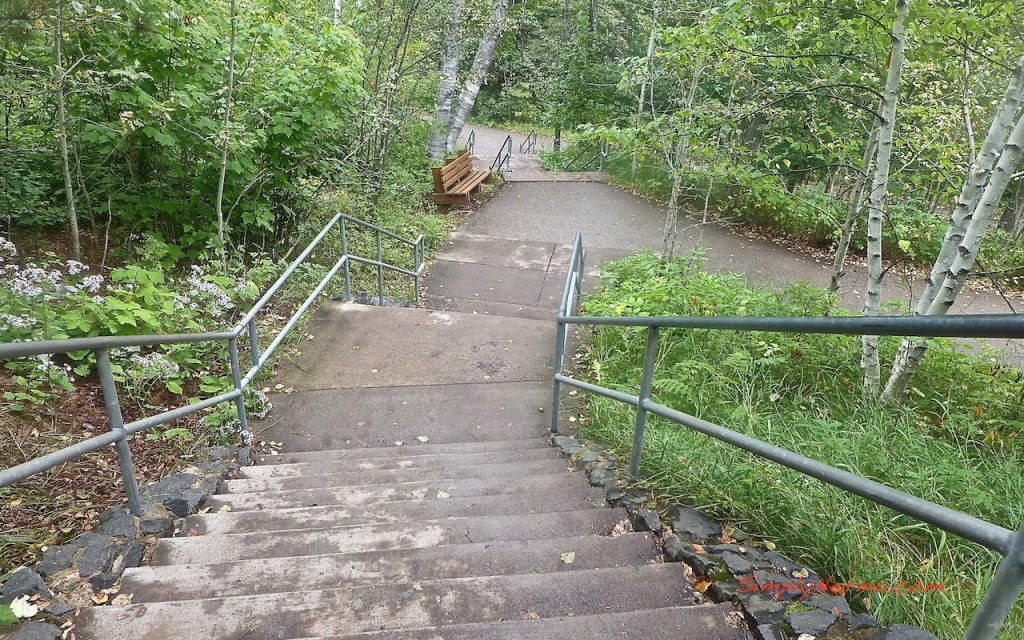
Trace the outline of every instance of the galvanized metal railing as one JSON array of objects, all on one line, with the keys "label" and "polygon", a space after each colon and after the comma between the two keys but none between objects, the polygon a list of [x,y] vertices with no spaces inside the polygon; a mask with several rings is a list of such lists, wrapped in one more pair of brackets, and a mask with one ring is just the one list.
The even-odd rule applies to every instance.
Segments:
[{"label": "galvanized metal railing", "polygon": [[520,154],[527,154],[535,152],[538,136],[537,131],[531,131],[519,146]]},{"label": "galvanized metal railing", "polygon": [[[31,356],[89,352],[95,353],[105,406],[111,425],[110,431],[0,471],[0,487],[6,487],[112,444],[116,447],[120,469],[130,510],[136,515],[142,512],[141,497],[128,444],[129,436],[226,402],[235,402],[240,428],[243,445],[251,444],[243,393],[293,328],[340,271],[344,272],[344,297],[351,300],[350,264],[354,262],[378,267],[378,296],[382,305],[384,298],[383,270],[387,269],[414,278],[416,288],[415,299],[419,301],[419,280],[425,267],[424,239],[408,240],[367,222],[339,213],[323,229],[243,317],[227,332],[131,336],[117,336],[22,342],[0,344],[0,360]],[[125,347],[153,347],[165,345],[214,342],[227,341],[233,389],[208,399],[150,416],[125,424],[110,360],[110,350]],[[258,341],[256,318],[273,296],[336,228],[340,231],[341,256],[268,345],[261,351]],[[375,235],[376,259],[363,258],[348,253],[347,223]],[[412,248],[412,269],[406,269],[383,261],[383,237],[388,237]],[[244,335],[248,337],[251,365],[244,375],[239,364],[238,339]]]},{"label": "galvanized metal railing", "polygon": [[603,171],[606,160],[609,154],[609,147],[607,141],[602,141],[595,152],[592,147],[581,145],[580,150],[571,158],[562,165],[562,171],[586,171],[597,161],[599,171]]},{"label": "galvanized metal railing", "polygon": [[[557,322],[551,431],[557,434],[561,385],[566,384],[637,408],[629,466],[631,475],[638,476],[648,413],[655,415],[814,478],[970,540],[1003,555],[1003,559],[989,589],[964,635],[964,640],[992,640],[996,636],[1024,588],[1024,522],[1014,531],[932,502],[651,401],[651,394],[660,329],[670,328],[859,335],[1024,339],[1024,317],[1017,315],[916,316],[906,317],[645,317],[631,316],[601,317],[576,315],[582,285],[584,257],[581,235],[576,234]],[[562,374],[569,326],[594,326],[642,327],[647,329],[647,343],[638,396],[572,378]]]},{"label": "galvanized metal railing", "polygon": [[513,147],[513,142],[511,134],[507,135],[507,136],[494,160],[490,166],[492,172],[496,168],[500,171],[511,171],[510,163]]}]

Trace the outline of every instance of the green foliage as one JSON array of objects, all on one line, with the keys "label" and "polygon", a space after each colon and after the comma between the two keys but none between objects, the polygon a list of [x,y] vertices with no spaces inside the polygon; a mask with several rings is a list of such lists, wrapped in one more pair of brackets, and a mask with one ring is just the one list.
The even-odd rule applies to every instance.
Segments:
[{"label": "green foliage", "polygon": [[[737,333],[700,330],[663,330],[654,383],[654,398],[658,402],[1013,529],[1024,517],[1017,495],[1024,489],[1022,399],[1017,371],[969,356],[949,340],[934,340],[905,408],[879,406],[859,391],[858,337],[759,332]],[[869,582],[905,580],[946,583],[944,593],[927,595],[927,602],[901,598],[872,596],[872,612],[889,622],[920,623],[942,638],[958,638],[995,570],[997,555],[823,484],[674,425],[655,420],[648,428],[643,457],[643,474],[670,500],[693,500],[759,536],[802,554],[801,559],[824,575]],[[795,285],[780,291],[752,288],[740,276],[704,274],[698,258],[665,264],[652,255],[638,255],[607,266],[604,286],[585,303],[584,313],[598,315],[702,315],[815,316],[840,314],[831,296],[807,285]],[[646,341],[644,330],[603,328],[596,332],[589,348],[588,377],[605,386],[636,394]],[[592,423],[584,433],[627,452],[632,436],[632,408],[596,397],[589,400]],[[1022,629],[1016,617],[1001,638],[1018,638]],[[882,342],[886,358],[895,353],[896,339]]]}]

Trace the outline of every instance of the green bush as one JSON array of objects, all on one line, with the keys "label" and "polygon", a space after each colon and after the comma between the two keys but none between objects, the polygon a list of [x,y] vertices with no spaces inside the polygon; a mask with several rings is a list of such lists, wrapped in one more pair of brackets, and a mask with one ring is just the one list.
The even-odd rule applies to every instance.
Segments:
[{"label": "green bush", "polygon": [[[742,333],[698,330],[665,330],[658,355],[653,398],[658,402],[1015,530],[1024,516],[1019,496],[1024,489],[1024,468],[1021,464],[1022,403],[1018,371],[967,356],[950,340],[935,340],[915,379],[910,401],[902,408],[881,406],[861,395],[860,341],[857,337],[761,332]],[[945,591],[918,597],[874,595],[867,603],[883,621],[921,624],[943,638],[959,637],[992,576],[999,557],[978,546],[676,425],[653,419],[645,437],[642,474],[670,501],[695,502],[762,539],[773,541],[824,576],[870,582],[905,580],[945,583]],[[840,314],[831,295],[807,285],[794,285],[780,292],[750,287],[740,275],[707,275],[695,259],[664,263],[652,255],[638,255],[607,266],[604,286],[586,301],[584,313],[598,315],[700,315],[815,316]],[[645,330],[602,328],[594,334],[584,375],[600,384],[629,393],[637,393],[645,345]],[[632,438],[633,408],[594,396],[589,401],[591,421],[584,434],[627,452]],[[1018,615],[1000,638],[1020,638],[1024,628]],[[882,339],[882,362],[891,361],[899,341]],[[864,610],[864,600],[852,604]]]}]

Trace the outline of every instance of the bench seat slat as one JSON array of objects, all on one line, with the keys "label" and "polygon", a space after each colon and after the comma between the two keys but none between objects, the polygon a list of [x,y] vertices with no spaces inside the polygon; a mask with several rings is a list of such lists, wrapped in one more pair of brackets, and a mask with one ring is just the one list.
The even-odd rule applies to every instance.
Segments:
[{"label": "bench seat slat", "polygon": [[459,183],[454,189],[450,189],[450,192],[457,193],[468,193],[476,188],[490,176],[490,172],[486,171],[478,171],[472,173]]}]

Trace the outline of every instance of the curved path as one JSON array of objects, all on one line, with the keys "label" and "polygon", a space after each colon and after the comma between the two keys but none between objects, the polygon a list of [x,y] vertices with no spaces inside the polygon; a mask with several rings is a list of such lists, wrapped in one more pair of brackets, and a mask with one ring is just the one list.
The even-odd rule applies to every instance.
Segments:
[{"label": "curved path", "polygon": [[[570,243],[576,231],[582,232],[588,255],[603,259],[617,257],[643,249],[660,249],[666,210],[664,206],[638,197],[621,188],[598,182],[580,182],[574,175],[564,182],[558,180],[559,174],[548,174],[544,181],[509,182],[503,191],[473,214],[461,229],[466,233],[538,242]],[[800,280],[825,288],[830,281],[831,256],[817,257],[796,249],[795,245],[747,236],[715,221],[704,224],[686,215],[679,215],[680,251],[684,255],[698,246],[706,252],[708,270],[742,273],[753,283],[783,286]],[[972,290],[960,294],[952,313],[1015,313],[1024,309],[1024,303],[1016,295],[1008,301],[996,293]],[[898,303],[910,313],[925,282],[891,274],[883,283],[883,300]],[[862,309],[866,270],[861,266],[849,264],[839,302],[846,308],[855,311]],[[493,140],[499,144],[509,132],[476,126],[478,153],[490,152]],[[995,345],[1008,349],[1008,360],[1019,365],[1024,363],[1024,353],[1019,346],[1003,342]],[[512,163],[514,176],[518,161],[518,143],[523,136],[512,133],[516,145]],[[547,138],[539,146],[547,149],[553,143]],[[464,135],[474,128],[467,125]]]}]

